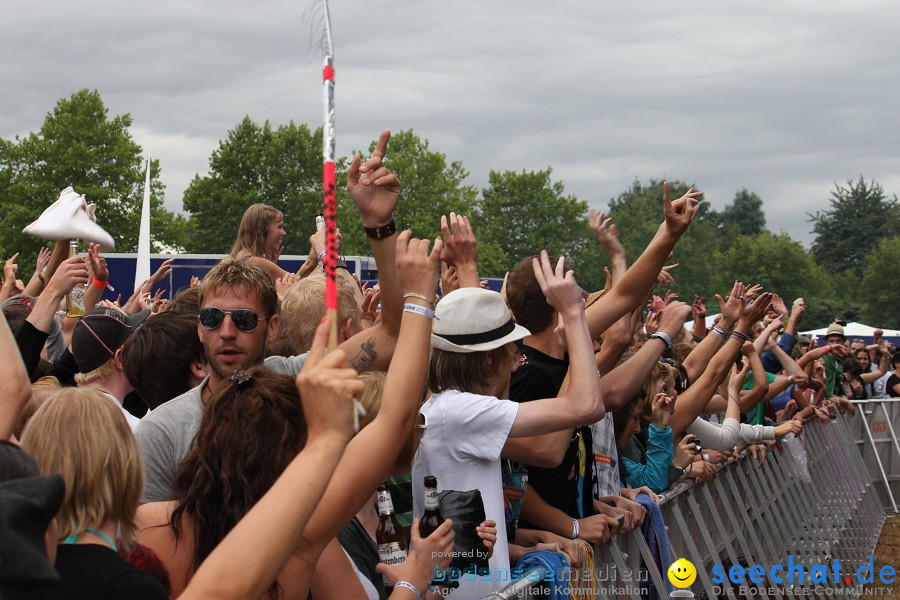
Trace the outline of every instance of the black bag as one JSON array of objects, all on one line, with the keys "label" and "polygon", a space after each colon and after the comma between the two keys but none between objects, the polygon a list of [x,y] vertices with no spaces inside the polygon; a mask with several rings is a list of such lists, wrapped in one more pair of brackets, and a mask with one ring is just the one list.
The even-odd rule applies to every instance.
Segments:
[{"label": "black bag", "polygon": [[439,503],[441,514],[444,518],[452,520],[455,534],[454,543],[454,554],[449,569],[457,569],[462,573],[475,573],[479,575],[488,575],[490,571],[488,561],[488,552],[477,532],[477,527],[486,519],[482,497],[479,490],[462,491],[446,490],[439,494]]}]

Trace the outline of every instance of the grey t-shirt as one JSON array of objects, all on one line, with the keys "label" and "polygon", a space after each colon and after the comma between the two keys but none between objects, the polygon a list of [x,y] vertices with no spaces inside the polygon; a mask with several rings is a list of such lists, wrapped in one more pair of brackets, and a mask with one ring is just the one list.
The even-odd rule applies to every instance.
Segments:
[{"label": "grey t-shirt", "polygon": [[[161,405],[143,418],[135,433],[145,469],[145,485],[141,498],[142,503],[171,500],[173,479],[181,463],[188,453],[203,416],[203,405],[201,393],[208,380],[208,376],[200,385]],[[272,371],[286,375],[295,376],[300,372],[306,362],[307,354],[290,357],[269,357],[264,360],[264,366]]]}]

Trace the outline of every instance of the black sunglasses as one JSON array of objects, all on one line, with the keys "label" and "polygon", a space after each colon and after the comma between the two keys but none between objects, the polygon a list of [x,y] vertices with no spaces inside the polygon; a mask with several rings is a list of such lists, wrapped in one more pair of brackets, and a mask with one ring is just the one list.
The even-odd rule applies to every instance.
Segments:
[{"label": "black sunglasses", "polygon": [[224,321],[226,314],[230,314],[234,326],[240,331],[249,333],[256,329],[260,320],[268,319],[271,315],[260,317],[251,309],[242,309],[225,310],[214,307],[205,307],[200,310],[199,317],[199,322],[201,326],[208,330],[213,330],[219,327]]}]

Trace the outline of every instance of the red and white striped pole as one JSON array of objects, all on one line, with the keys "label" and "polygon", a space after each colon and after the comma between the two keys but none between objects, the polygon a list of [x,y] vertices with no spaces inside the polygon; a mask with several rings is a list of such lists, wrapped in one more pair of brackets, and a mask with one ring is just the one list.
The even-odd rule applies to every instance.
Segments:
[{"label": "red and white striped pole", "polygon": [[323,63],[323,101],[324,111],[323,134],[323,197],[326,238],[325,256],[323,264],[326,280],[325,309],[330,322],[328,349],[334,349],[337,345],[337,309],[336,266],[338,257],[336,247],[336,207],[335,136],[334,73],[332,37],[328,1],[324,0],[325,22],[327,47]]}]

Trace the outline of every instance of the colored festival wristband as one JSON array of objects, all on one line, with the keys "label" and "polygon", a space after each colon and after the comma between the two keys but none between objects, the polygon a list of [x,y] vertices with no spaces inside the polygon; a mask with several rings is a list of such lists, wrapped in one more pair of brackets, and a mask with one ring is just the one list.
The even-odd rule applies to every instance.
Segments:
[{"label": "colored festival wristband", "polygon": [[831,346],[825,346],[825,354],[830,354],[831,350]]},{"label": "colored festival wristband", "polygon": [[403,307],[403,312],[405,312],[417,314],[429,319],[430,320],[434,319],[434,310],[415,304],[407,303]]},{"label": "colored festival wristband", "polygon": [[100,281],[99,279],[95,278],[94,277],[92,284],[95,287],[101,288],[102,289],[107,287],[107,282]]},{"label": "colored festival wristband", "polygon": [[420,600],[420,593],[414,585],[409,582],[405,581],[398,581],[394,584],[394,588],[404,588],[410,590],[415,596],[415,600]]}]

